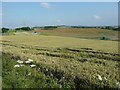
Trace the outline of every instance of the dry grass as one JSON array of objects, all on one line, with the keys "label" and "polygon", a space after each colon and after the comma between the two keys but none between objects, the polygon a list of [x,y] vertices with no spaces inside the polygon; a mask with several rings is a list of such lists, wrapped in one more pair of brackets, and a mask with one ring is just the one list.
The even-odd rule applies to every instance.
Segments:
[{"label": "dry grass", "polygon": [[36,35],[11,35],[7,36],[3,36],[3,40],[8,41],[10,41],[16,44],[20,44],[19,43],[21,44],[33,46],[48,47],[58,47],[65,48],[63,47],[76,48],[91,48],[97,50],[102,50],[106,52],[113,52],[118,53],[118,42],[116,41],[108,41],[100,40],[84,39],[75,38],[67,37],[52,36]]},{"label": "dry grass", "polygon": [[59,36],[70,37],[85,38],[98,39],[103,36],[110,38],[111,40],[115,40],[118,39],[118,32],[117,31],[107,30],[102,29],[90,28],[85,28],[81,29],[75,28],[56,28],[58,29],[48,30],[37,30],[35,31],[39,32],[44,35],[50,35]]},{"label": "dry grass", "polygon": [[[64,85],[63,82],[67,81],[68,84],[68,82],[74,86],[72,87],[103,87],[117,88],[118,87],[116,84],[119,80],[118,67],[119,69],[119,58],[120,60],[118,53],[118,42],[116,41],[92,40],[94,39],[84,39],[69,37],[54,36],[36,35],[32,34],[27,34],[13,35],[3,36],[3,43],[2,41],[3,47],[3,52],[6,53],[11,54],[11,57],[18,59],[26,60],[29,58],[33,59],[35,63],[42,71],[46,75],[50,76],[52,72],[54,78],[58,79],[59,84]],[[97,78],[98,73],[104,79],[101,81]],[[63,77],[65,77],[65,81],[61,81]],[[44,71],[44,69],[48,69],[48,72]],[[106,81],[104,78],[105,76],[107,79]]]}]

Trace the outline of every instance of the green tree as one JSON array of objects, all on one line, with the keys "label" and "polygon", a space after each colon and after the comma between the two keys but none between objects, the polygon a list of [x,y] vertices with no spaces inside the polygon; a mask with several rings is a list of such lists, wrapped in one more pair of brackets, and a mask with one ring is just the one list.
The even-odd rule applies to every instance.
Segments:
[{"label": "green tree", "polygon": [[5,33],[9,31],[11,29],[7,28],[2,28],[2,33]]},{"label": "green tree", "polygon": [[32,29],[29,27],[20,27],[22,28],[17,28],[14,30],[21,30],[26,31],[30,31]]}]

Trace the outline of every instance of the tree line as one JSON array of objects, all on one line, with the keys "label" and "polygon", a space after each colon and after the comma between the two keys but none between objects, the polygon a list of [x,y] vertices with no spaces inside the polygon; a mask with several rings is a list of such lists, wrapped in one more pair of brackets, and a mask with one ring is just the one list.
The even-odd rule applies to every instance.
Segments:
[{"label": "tree line", "polygon": [[[29,31],[33,30],[29,27],[22,27],[20,28],[15,28],[15,31],[21,31],[19,30],[25,31]],[[8,28],[4,28],[4,27],[0,30],[2,30],[2,33],[6,33],[10,30],[12,29]]]},{"label": "tree line", "polygon": [[[34,29],[35,28],[25,27],[19,27],[21,28],[16,28],[13,30],[18,31],[30,31]],[[44,26],[46,27],[42,27],[42,29],[47,30],[51,30],[57,28],[57,26]],[[12,29],[3,27],[1,30],[2,30],[2,33],[6,33],[10,30]]]},{"label": "tree line", "polygon": [[[120,31],[120,27],[114,28],[116,27],[108,26],[103,27],[101,26],[92,27],[78,26],[71,26],[71,28],[97,28],[109,30],[113,30]],[[15,28],[15,31],[30,31],[34,29],[34,26],[33,28],[27,27],[22,27],[18,28]],[[41,29],[46,30],[50,30],[60,27],[58,26],[43,26],[45,27],[41,27]],[[12,29],[6,28],[3,27],[1,30],[2,30],[2,33],[6,33],[10,30]]]}]

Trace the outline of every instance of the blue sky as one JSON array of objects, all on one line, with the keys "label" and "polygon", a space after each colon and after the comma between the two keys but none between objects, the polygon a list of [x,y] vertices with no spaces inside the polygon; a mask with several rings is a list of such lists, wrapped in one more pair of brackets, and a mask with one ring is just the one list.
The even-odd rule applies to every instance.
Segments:
[{"label": "blue sky", "polygon": [[5,27],[14,28],[24,26],[31,26],[29,27],[35,26],[54,25],[93,25],[91,26],[100,25],[118,25],[118,3],[116,2],[78,2],[55,2],[46,3],[48,2],[17,2],[3,2],[2,5],[2,17],[3,21],[2,22],[2,26]]}]

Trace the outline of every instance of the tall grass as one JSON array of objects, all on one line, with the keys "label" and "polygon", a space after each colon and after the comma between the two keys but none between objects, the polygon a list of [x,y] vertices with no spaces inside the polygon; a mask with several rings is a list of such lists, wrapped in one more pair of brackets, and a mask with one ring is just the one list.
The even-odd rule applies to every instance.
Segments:
[{"label": "tall grass", "polygon": [[[43,88],[61,88],[59,87],[68,88],[89,88],[93,89],[98,88],[118,88],[118,85],[116,84],[119,80],[119,71],[118,73],[119,65],[119,53],[117,52],[118,48],[118,42],[112,41],[89,40],[85,40],[74,38],[51,36],[42,36],[37,35],[33,36],[29,35],[8,35],[10,36],[5,36],[4,35],[2,44],[3,46],[3,58],[2,56],[3,62],[3,87],[6,88],[25,88],[29,87],[34,88],[42,87]],[[16,65],[16,60],[20,59],[21,60],[26,61],[24,60],[30,59],[29,58],[34,60],[35,68],[30,68],[28,64],[23,67],[18,68],[14,68],[15,63]],[[102,76],[102,80],[99,80],[98,75]],[[30,77],[28,74],[31,72],[31,73]]]}]

